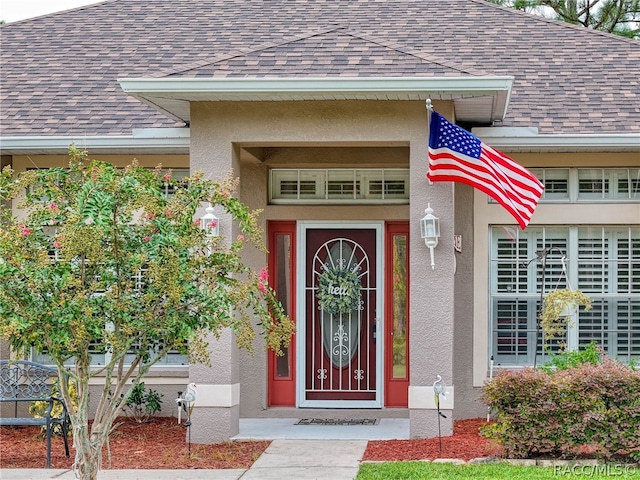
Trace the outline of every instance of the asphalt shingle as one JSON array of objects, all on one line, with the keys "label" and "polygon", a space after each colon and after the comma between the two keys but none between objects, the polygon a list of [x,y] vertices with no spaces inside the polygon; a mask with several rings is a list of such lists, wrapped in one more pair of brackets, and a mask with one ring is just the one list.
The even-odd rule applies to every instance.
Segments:
[{"label": "asphalt shingle", "polygon": [[513,75],[515,80],[505,126],[535,126],[542,134],[640,132],[640,42],[521,13],[479,0],[239,0],[232,2],[225,0],[109,0],[96,5],[0,26],[0,134],[4,136],[41,135],[106,135],[129,134],[133,128],[174,126],[176,122],[121,92],[117,77],[334,77],[436,77],[478,75]]}]

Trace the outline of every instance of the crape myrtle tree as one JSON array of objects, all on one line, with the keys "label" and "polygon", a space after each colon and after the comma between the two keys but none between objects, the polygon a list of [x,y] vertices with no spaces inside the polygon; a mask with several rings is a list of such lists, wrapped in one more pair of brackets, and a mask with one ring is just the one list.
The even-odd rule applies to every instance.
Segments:
[{"label": "crape myrtle tree", "polygon": [[[140,168],[135,162],[123,170],[104,162],[89,160],[86,152],[71,146],[69,168],[34,169],[17,175],[6,167],[0,175],[0,336],[9,342],[14,352],[24,354],[31,349],[49,355],[61,374],[75,383],[78,398],[72,403],[67,382],[61,382],[61,393],[69,410],[76,452],[74,467],[78,478],[95,479],[102,462],[101,453],[116,419],[122,412],[132,389],[170,349],[189,355],[190,362],[208,362],[205,336],[229,327],[236,333],[238,345],[250,350],[257,334],[265,337],[267,347],[280,353],[295,330],[269,286],[266,270],[255,272],[242,263],[241,250],[250,245],[266,251],[257,221],[258,211],[251,211],[233,195],[238,182],[230,177],[219,182],[204,179],[201,173],[175,183],[169,170]],[[222,207],[238,226],[241,234],[232,239],[206,236],[195,215],[207,202]],[[89,427],[89,381],[96,376],[103,382],[93,421]],[[91,366],[91,353],[107,354],[104,366]],[[174,193],[167,197],[160,187],[170,183]],[[14,216],[9,204],[16,199],[18,215]]]}]

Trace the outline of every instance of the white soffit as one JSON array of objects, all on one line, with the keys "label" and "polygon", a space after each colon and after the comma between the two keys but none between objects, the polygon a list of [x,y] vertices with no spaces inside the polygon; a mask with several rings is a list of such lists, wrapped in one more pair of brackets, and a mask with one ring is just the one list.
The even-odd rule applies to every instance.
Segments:
[{"label": "white soffit", "polygon": [[460,77],[416,78],[393,77],[349,78],[138,78],[123,78],[118,80],[123,91],[158,110],[182,121],[190,122],[190,102],[209,101],[302,101],[325,100],[427,100],[454,100],[456,108],[456,118],[461,121],[490,122],[503,119],[507,109],[513,80],[512,76],[488,76],[484,77]]}]

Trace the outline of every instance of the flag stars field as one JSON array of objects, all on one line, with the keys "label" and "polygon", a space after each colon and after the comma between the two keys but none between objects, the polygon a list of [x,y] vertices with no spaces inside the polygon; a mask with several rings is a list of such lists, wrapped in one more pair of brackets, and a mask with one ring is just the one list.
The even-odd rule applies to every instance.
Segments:
[{"label": "flag stars field", "polygon": [[430,122],[429,149],[429,168],[427,176],[432,182],[449,181],[465,183],[487,194],[505,208],[517,221],[523,231],[529,223],[544,189],[543,184],[529,171],[504,154],[485,144],[471,133],[451,123],[435,111],[432,111]]}]

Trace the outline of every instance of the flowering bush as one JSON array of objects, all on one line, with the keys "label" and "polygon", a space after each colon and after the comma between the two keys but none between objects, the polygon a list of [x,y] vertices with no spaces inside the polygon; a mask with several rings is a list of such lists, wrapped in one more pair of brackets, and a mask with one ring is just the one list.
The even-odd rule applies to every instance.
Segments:
[{"label": "flowering bush", "polygon": [[[267,283],[266,270],[259,274],[244,264],[242,252],[245,245],[253,245],[266,254],[263,233],[256,220],[261,211],[252,211],[233,195],[238,182],[230,177],[220,181],[206,180],[201,172],[172,183],[172,195],[168,196],[158,186],[172,178],[159,167],[152,171],[134,163],[122,170],[109,163],[89,160],[86,152],[71,147],[69,168],[34,169],[17,175],[7,166],[0,174],[0,336],[18,353],[32,349],[49,354],[63,378],[66,374],[75,382],[76,402],[71,401],[71,389],[63,382],[60,389],[71,419],[76,450],[75,470],[80,478],[95,479],[102,451],[114,420],[122,411],[133,390],[127,386],[138,383],[171,349],[187,354],[192,362],[209,363],[205,334],[219,335],[223,329],[233,329],[239,346],[252,350],[258,324],[266,346],[280,353],[288,345],[295,328]],[[194,222],[198,209],[208,203],[217,205],[243,234],[229,243],[222,236],[210,237]],[[97,407],[90,429],[88,420],[90,379],[98,374],[106,386],[97,397]],[[111,353],[99,371],[91,368],[91,350]],[[19,217],[11,208],[13,198],[18,201]]]},{"label": "flowering bush", "polygon": [[[29,406],[29,413],[36,418],[43,418],[46,414],[49,404],[47,401],[34,401]],[[73,407],[77,408],[77,390],[75,384],[72,380],[69,380],[68,385],[69,394]],[[63,405],[59,402],[54,402],[53,407],[50,413],[50,418],[61,418],[63,414]],[[62,425],[58,423],[54,423],[52,432],[56,435],[62,435],[63,433]],[[52,397],[61,398],[59,390],[56,384],[52,390]],[[42,434],[46,434],[46,425],[41,427]],[[71,429],[67,432],[71,435]]]},{"label": "flowering bush", "polygon": [[586,451],[600,457],[628,456],[640,460],[640,372],[608,357],[595,364],[589,362],[559,370],[539,369],[528,368],[516,371],[504,371],[483,387],[483,398],[497,414],[497,422],[483,430],[485,434],[501,443],[507,456],[518,457],[543,456],[575,457]]}]

